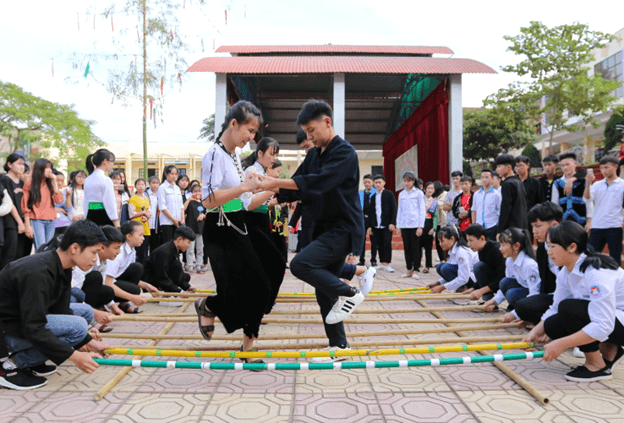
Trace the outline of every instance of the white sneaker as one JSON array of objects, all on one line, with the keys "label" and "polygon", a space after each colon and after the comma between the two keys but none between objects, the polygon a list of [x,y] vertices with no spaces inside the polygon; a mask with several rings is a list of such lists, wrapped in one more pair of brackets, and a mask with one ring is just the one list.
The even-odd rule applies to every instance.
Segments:
[{"label": "white sneaker", "polygon": [[350,316],[356,307],[364,301],[364,296],[362,292],[358,290],[358,292],[352,297],[339,297],[338,301],[334,305],[324,320],[328,324],[335,324],[341,322]]},{"label": "white sneaker", "polygon": [[420,279],[419,275],[417,273],[413,273],[412,278],[415,279]]},{"label": "white sneaker", "polygon": [[376,269],[371,267],[367,267],[367,270],[363,274],[359,276],[359,286],[360,290],[364,296],[368,295],[372,288],[375,276],[376,276]]},{"label": "white sneaker", "polygon": [[409,278],[413,276],[407,273],[405,273],[401,275],[401,278]]},{"label": "white sneaker", "polygon": [[579,358],[585,358],[585,354],[577,347],[574,347],[573,352],[573,356]]},{"label": "white sneaker", "polygon": [[385,269],[386,271],[390,273],[394,273],[394,269],[392,267],[388,266]]},{"label": "white sneaker", "polygon": [[[350,357],[344,356],[339,356],[333,357],[330,356],[326,357],[312,357],[311,360],[313,362],[338,362],[347,360]],[[327,347],[322,349],[322,351],[344,351],[351,350],[351,349],[348,345],[346,348],[334,347]]]}]

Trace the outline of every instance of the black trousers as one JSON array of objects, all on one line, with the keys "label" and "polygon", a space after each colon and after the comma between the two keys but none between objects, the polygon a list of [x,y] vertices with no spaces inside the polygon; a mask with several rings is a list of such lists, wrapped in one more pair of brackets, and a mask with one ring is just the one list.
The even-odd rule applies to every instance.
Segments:
[{"label": "black trousers", "polygon": [[[350,287],[339,278],[347,256],[351,251],[351,234],[341,228],[333,228],[323,233],[292,259],[290,269],[292,274],[315,288],[317,302],[320,307],[323,322],[340,296],[352,296],[353,294]],[[342,322],[335,324],[324,323],[325,330],[330,346],[341,346],[347,343],[344,324]]]},{"label": "black trousers", "polygon": [[145,281],[165,292],[177,292],[189,290],[191,276],[184,272],[182,262],[175,260],[170,267],[167,275],[171,281],[158,280],[149,278],[149,279]]},{"label": "black trousers", "polygon": [[[558,313],[548,318],[544,323],[544,328],[547,335],[552,339],[559,339],[574,334],[591,322],[588,311],[589,301],[585,300],[571,299],[566,299],[559,304]],[[609,336],[606,342],[624,347],[624,327],[616,317],[614,330]],[[578,347],[582,352],[587,353],[595,352],[599,350],[599,341],[595,341]]]},{"label": "black trousers", "polygon": [[160,232],[155,232],[155,230],[151,228],[151,234],[149,238],[149,252],[150,254],[157,248],[161,245],[160,238]]},{"label": "black trousers", "polygon": [[[420,238],[416,234],[416,228],[406,228],[401,230],[404,248],[404,252],[407,270],[419,271],[421,260],[421,253]],[[431,243],[429,246],[429,262],[431,259]]]},{"label": "black trousers", "polygon": [[175,225],[162,225],[158,228],[160,229],[161,238],[160,243],[161,241],[161,245],[173,239],[176,228],[177,229]]},{"label": "black trousers", "polygon": [[[377,242],[373,234],[372,233],[369,237],[369,238],[371,245],[371,258],[370,262],[372,266],[377,264],[377,260],[376,258],[378,249]],[[359,264],[362,265],[366,264],[365,263],[366,247],[366,242],[364,242],[364,244],[361,255],[360,256],[360,260]]]},{"label": "black trousers", "polygon": [[144,241],[142,245],[138,247],[135,248],[137,260],[138,263],[144,264],[146,259],[148,255],[148,251],[150,244],[150,240],[151,236],[150,235],[146,235],[145,237],[144,235]]},{"label": "black trousers", "polygon": [[[497,231],[497,224],[496,226],[486,229],[487,237],[489,239],[493,241],[496,241]],[[531,231],[530,233],[532,233]]]},{"label": "black trousers", "polygon": [[112,287],[103,284],[103,278],[101,273],[97,271],[92,271],[86,275],[82,288],[82,290],[85,294],[85,303],[86,303],[94,308],[100,308],[109,303],[114,299],[114,291]]},{"label": "black trousers", "polygon": [[[437,251],[440,262],[448,260],[447,259],[447,252],[441,248],[439,240],[439,239],[436,235],[435,239],[436,251]],[[436,227],[436,232],[442,227],[438,225],[437,229]],[[421,246],[424,242],[421,238]],[[423,237],[424,235],[424,230],[423,232]],[[433,266],[429,266],[427,267],[431,267]]]},{"label": "black trousers", "polygon": [[520,319],[537,325],[540,321],[542,316],[552,304],[553,300],[553,295],[545,294],[540,294],[529,297],[522,298],[515,303],[515,309]]},{"label": "black trousers", "polygon": [[377,241],[378,248],[379,254],[379,261],[382,263],[391,263],[392,255],[392,231],[386,228],[372,228],[373,235]]},{"label": "black trousers", "polygon": [[5,336],[3,331],[0,327],[0,358],[3,358],[8,357],[9,354],[5,340]]},{"label": "black trousers", "polygon": [[609,254],[616,262],[620,267],[621,263],[623,232],[622,226],[618,228],[596,229],[591,228],[588,243],[599,253],[601,253],[605,246],[608,245]]},{"label": "black trousers", "polygon": [[113,223],[108,216],[106,210],[102,209],[98,210],[88,210],[86,217],[86,219],[91,221],[95,223],[99,226],[109,225],[113,225]]},{"label": "black trousers", "polygon": [[29,238],[24,234],[18,234],[17,228],[4,228],[4,248],[1,249],[0,260],[0,270],[4,268],[9,263],[13,261],[29,255],[31,254],[33,240]]},{"label": "black trousers", "polygon": [[[129,265],[127,269],[117,278],[116,285],[123,290],[133,295],[140,295],[142,291],[138,284],[141,280],[143,276],[144,270],[143,265],[136,262]],[[127,302],[128,300],[119,297],[115,297],[115,302]]]},{"label": "black trousers", "polygon": [[270,237],[273,243],[277,248],[280,252],[286,262],[288,259],[288,248],[287,246],[286,237],[277,232],[271,232]]}]

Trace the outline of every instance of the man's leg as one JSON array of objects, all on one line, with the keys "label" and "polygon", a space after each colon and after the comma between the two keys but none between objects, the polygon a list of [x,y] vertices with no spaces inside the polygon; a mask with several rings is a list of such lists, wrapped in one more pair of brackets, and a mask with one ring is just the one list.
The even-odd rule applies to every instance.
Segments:
[{"label": "man's leg", "polygon": [[89,304],[74,303],[70,304],[70,308],[75,316],[79,316],[85,319],[88,324],[93,321],[94,317],[94,313],[93,309]]},{"label": "man's leg", "polygon": [[605,236],[606,240],[609,250],[609,254],[615,261],[621,267],[622,255],[622,245],[623,231],[622,226],[618,228],[610,228],[605,230]]},{"label": "man's leg", "polygon": [[[473,269],[476,279],[476,288],[478,289],[483,288],[489,285],[491,281],[495,278],[495,273],[492,268],[483,262],[479,261],[474,265]],[[487,301],[494,297],[495,292],[491,292],[483,295],[482,300]]]},{"label": "man's leg", "polygon": [[601,253],[604,248],[606,244],[606,238],[605,229],[591,229],[589,238],[588,243],[597,253]]},{"label": "man's leg", "polygon": [[496,241],[497,229],[497,225],[493,227],[486,229],[487,237],[489,239],[493,241]]}]

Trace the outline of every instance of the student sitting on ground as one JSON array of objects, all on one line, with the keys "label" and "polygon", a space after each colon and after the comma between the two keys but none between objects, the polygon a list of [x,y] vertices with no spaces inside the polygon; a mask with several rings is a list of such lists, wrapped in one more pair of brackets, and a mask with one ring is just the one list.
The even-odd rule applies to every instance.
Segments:
[{"label": "student sitting on ground", "polygon": [[474,301],[483,299],[485,301],[490,300],[499,289],[499,283],[505,276],[505,259],[501,253],[499,243],[488,239],[489,231],[479,224],[472,224],[465,231],[468,247],[474,252],[478,253],[479,260],[474,265],[473,270],[476,280],[476,285],[474,289],[465,291],[466,293],[470,293],[470,299]]},{"label": "student sitting on ground", "polygon": [[506,259],[506,266],[505,277],[499,284],[500,288],[493,299],[489,300],[484,304],[486,308],[496,306],[506,299],[509,305],[506,314],[501,317],[501,322],[508,323],[519,318],[515,309],[516,302],[522,298],[535,296],[540,293],[541,279],[528,231],[515,228],[507,228],[500,236],[500,251]]},{"label": "student sitting on ground", "polygon": [[549,228],[563,221],[563,211],[561,207],[553,202],[548,201],[532,207],[528,215],[528,219],[532,227],[533,234],[537,242],[537,246],[536,261],[538,265],[541,282],[540,287],[540,293],[536,295],[518,300],[515,305],[515,310],[518,317],[524,321],[535,325],[540,322],[542,316],[550,306],[553,300],[553,293],[556,287],[556,277],[559,272],[559,268],[553,264],[547,254],[548,246],[545,242]]},{"label": "student sitting on ground", "polygon": [[560,356],[566,349],[578,346],[585,356],[586,362],[566,374],[566,380],[578,382],[588,382],[611,379],[613,370],[624,357],[624,293],[624,272],[612,258],[606,255],[593,253],[588,250],[588,237],[586,231],[578,223],[565,221],[558,225],[551,227],[548,234],[548,254],[556,266],[563,266],[557,277],[553,303],[543,316],[539,324],[524,338],[525,342],[547,342],[549,338],[553,340],[544,346],[544,361],[549,362]]},{"label": "student sitting on ground", "polygon": [[19,390],[36,388],[47,384],[43,376],[56,372],[56,366],[44,365],[48,359],[59,365],[69,359],[84,373],[91,373],[99,367],[92,357],[105,357],[104,352],[109,346],[93,339],[88,333],[88,322],[82,315],[92,317],[92,308],[87,305],[74,305],[73,312],[70,308],[71,269],[75,266],[85,270],[90,268],[95,261],[97,252],[106,240],[101,230],[93,222],[79,221],[70,225],[63,238],[58,249],[33,255],[8,264],[0,274],[0,323],[6,334],[6,343],[12,356],[2,364],[1,386]]},{"label": "student sitting on ground", "polygon": [[181,253],[187,251],[191,244],[196,238],[195,232],[190,228],[186,226],[179,226],[174,233],[173,240],[167,242],[156,249],[146,260],[143,279],[164,292],[173,292],[192,291],[190,283],[191,278],[189,274],[184,272],[183,266],[179,259]]},{"label": "student sitting on ground", "polygon": [[[144,240],[144,229],[142,223],[132,220],[124,223],[121,228],[121,232],[124,237],[125,241],[120,250],[120,254],[112,261],[107,265],[105,282],[108,286],[112,287],[115,293],[115,301],[120,303],[120,309],[126,313],[136,314],[141,312],[138,307],[146,303],[146,299],[141,296],[141,288],[156,296],[158,289],[142,280],[144,269],[142,264],[136,262],[136,252],[135,248],[141,246]],[[132,302],[136,307],[131,306]]]},{"label": "student sitting on ground", "polygon": [[430,285],[432,293],[439,293],[445,290],[450,290],[462,288],[468,289],[474,285],[475,277],[473,270],[474,264],[479,256],[468,248],[454,226],[448,226],[438,230],[438,237],[442,249],[448,252],[448,261],[437,265],[436,270],[441,277],[438,282]]}]

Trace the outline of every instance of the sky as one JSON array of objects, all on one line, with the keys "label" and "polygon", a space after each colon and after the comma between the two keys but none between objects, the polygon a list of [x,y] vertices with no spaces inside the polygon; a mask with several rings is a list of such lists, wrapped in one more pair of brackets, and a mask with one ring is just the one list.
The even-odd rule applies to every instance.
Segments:
[{"label": "sky", "polygon": [[[495,75],[463,75],[463,107],[480,107],[486,97],[519,78],[515,75],[502,72],[500,67],[518,62],[520,58],[507,51],[508,43],[502,36],[519,34],[519,29],[534,20],[553,26],[578,22],[588,24],[591,30],[614,33],[623,27],[621,0],[604,0],[593,8],[586,2],[563,2],[550,0],[514,2],[488,1],[483,0],[433,2],[390,0],[348,0],[280,1],[214,0],[199,8],[197,0],[178,0],[184,6],[178,14],[180,23],[176,31],[190,47],[184,55],[189,66],[203,57],[214,56],[213,46],[230,45],[325,44],[446,46],[454,50],[453,58],[470,58],[484,63],[499,72]],[[139,51],[135,21],[119,13],[106,17],[101,14],[109,1],[67,0],[56,2],[41,0],[24,0],[17,2],[3,1],[0,7],[0,80],[17,84],[30,93],[58,103],[74,104],[81,118],[96,121],[93,128],[96,135],[105,142],[142,142],[142,109],[138,100],[125,107],[108,93],[102,84],[109,69],[117,65],[128,66]],[[148,122],[148,142],[195,142],[204,118],[214,112],[215,74],[187,73],[181,86],[176,83],[166,89],[162,120]],[[91,60],[92,55],[116,53],[127,54],[116,61]],[[72,66],[71,57],[76,52],[79,66]],[[83,77],[86,65],[92,61],[87,79]],[[227,26],[224,10],[228,10]],[[112,40],[116,40],[118,47],[113,47]]]}]

